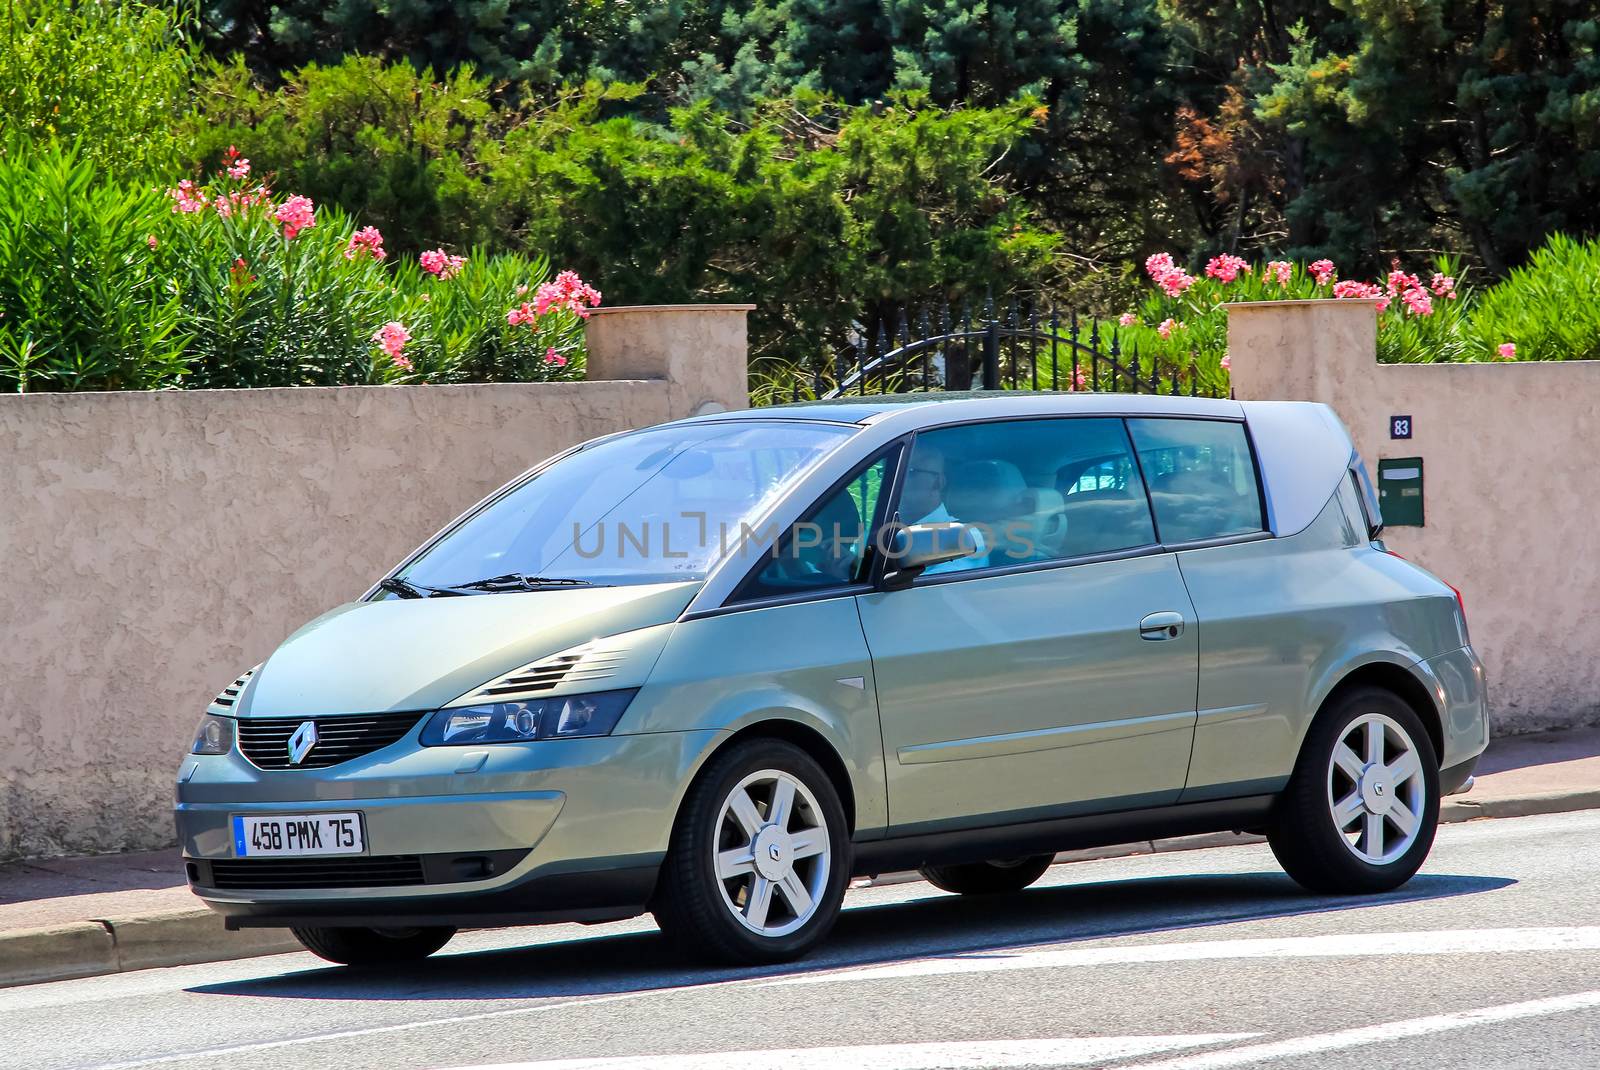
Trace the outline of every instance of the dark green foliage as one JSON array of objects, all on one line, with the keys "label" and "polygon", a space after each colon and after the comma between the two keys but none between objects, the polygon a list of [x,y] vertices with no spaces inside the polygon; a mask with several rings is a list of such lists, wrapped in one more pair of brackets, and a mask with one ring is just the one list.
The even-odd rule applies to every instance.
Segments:
[{"label": "dark green foliage", "polygon": [[251,159],[257,173],[275,176],[277,185],[339,207],[384,232],[390,251],[411,253],[443,243],[462,249],[492,238],[482,188],[470,172],[476,144],[495,132],[498,119],[489,101],[489,83],[462,68],[443,80],[421,75],[406,64],[386,65],[372,58],[352,57],[330,67],[310,66],[289,74],[276,92],[263,89],[241,62],[211,65],[201,82],[191,136],[196,162],[214,165],[231,144]]},{"label": "dark green foliage", "polygon": [[100,167],[125,175],[173,166],[183,152],[174,134],[174,120],[188,111],[192,61],[183,14],[169,6],[147,5],[131,0],[82,0],[71,5],[50,0],[9,0],[0,11],[0,139],[14,146],[22,142],[78,142],[81,155]]},{"label": "dark green foliage", "polygon": [[201,5],[203,23],[214,53],[224,56],[241,51],[257,69],[286,72],[309,62],[336,62],[347,54],[365,54],[445,71],[468,64],[489,78],[518,79],[547,87],[590,77],[637,81],[668,65],[685,16],[686,0],[650,0],[644,4],[610,0],[348,0],[338,3],[308,0],[209,0]]},{"label": "dark green foliage", "polygon": [[67,153],[18,147],[0,159],[0,391],[146,389],[175,384],[185,368],[181,307],[175,293],[163,284],[147,239],[170,215],[167,199],[155,190],[103,180],[92,163]]},{"label": "dark green foliage", "polygon": [[403,68],[352,57],[331,68],[302,68],[276,93],[253,87],[239,67],[219,69],[201,98],[212,158],[236,143],[259,165],[278,172],[278,185],[355,209],[392,238],[390,248],[455,247],[486,241],[543,254],[593,280],[613,303],[752,301],[759,305],[752,329],[758,355],[813,356],[842,336],[862,305],[912,300],[990,283],[998,289],[1048,278],[1057,241],[1035,223],[1026,202],[1011,195],[1003,165],[1039,127],[1034,104],[1025,102],[989,109],[938,108],[918,94],[850,108],[807,94],[760,103],[735,121],[706,101],[669,110],[659,122],[631,112],[640,90],[596,83],[560,93],[536,110],[492,103],[487,83],[462,75],[436,86]]}]

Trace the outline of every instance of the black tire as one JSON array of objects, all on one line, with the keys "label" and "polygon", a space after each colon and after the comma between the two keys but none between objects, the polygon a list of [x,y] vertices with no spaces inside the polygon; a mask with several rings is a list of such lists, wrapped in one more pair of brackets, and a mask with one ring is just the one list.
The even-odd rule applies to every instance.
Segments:
[{"label": "black tire", "polygon": [[1042,854],[1024,858],[949,865],[924,865],[917,870],[928,882],[945,891],[967,895],[985,895],[1018,892],[1035,883],[1046,871],[1054,860],[1054,854]]},{"label": "black tire", "polygon": [[[1426,859],[1436,833],[1440,801],[1438,759],[1428,732],[1414,709],[1396,694],[1378,687],[1361,687],[1337,697],[1320,712],[1307,734],[1289,784],[1277,802],[1267,833],[1272,851],[1288,875],[1307,890],[1325,894],[1373,894],[1394,890],[1412,877]],[[1384,865],[1360,858],[1337,827],[1330,802],[1329,769],[1335,747],[1357,719],[1369,714],[1381,714],[1402,727],[1419,757],[1425,795],[1417,817],[1420,822],[1415,840],[1403,853]]]},{"label": "black tire", "polygon": [[[742,743],[714,757],[693,783],[678,816],[651,910],[663,932],[691,957],[727,964],[764,964],[790,961],[807,953],[824,939],[835,923],[849,878],[850,854],[848,826],[838,792],[824,770],[802,749],[781,740],[762,738]],[[816,801],[818,813],[813,815],[828,834],[827,869],[813,912],[800,927],[784,935],[767,936],[751,930],[735,917],[735,908],[724,897],[724,885],[716,876],[715,859],[724,835],[723,805],[745,778],[768,769],[787,774],[802,783]]]},{"label": "black tire", "polygon": [[382,929],[362,927],[295,927],[290,931],[308,950],[322,958],[341,965],[364,966],[396,965],[420,961],[443,947],[457,933],[454,927],[437,927]]}]

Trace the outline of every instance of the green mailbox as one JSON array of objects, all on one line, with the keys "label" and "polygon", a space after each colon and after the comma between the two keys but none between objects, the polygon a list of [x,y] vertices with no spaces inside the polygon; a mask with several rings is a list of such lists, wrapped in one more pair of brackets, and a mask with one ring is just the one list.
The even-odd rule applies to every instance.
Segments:
[{"label": "green mailbox", "polygon": [[1423,489],[1423,460],[1419,457],[1379,459],[1377,476],[1381,512],[1385,526],[1424,526]]}]

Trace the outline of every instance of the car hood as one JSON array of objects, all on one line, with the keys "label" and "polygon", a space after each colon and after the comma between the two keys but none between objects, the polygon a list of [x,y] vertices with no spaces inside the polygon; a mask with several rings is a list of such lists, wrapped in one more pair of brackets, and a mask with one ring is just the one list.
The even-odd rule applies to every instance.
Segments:
[{"label": "car hood", "polygon": [[[391,599],[345,604],[308,623],[286,640],[256,672],[239,701],[238,716],[275,717],[424,710],[441,707],[495,678],[528,663],[588,641],[675,621],[701,585],[695,582],[410,599]],[[617,681],[612,686],[634,686],[641,681]]]}]

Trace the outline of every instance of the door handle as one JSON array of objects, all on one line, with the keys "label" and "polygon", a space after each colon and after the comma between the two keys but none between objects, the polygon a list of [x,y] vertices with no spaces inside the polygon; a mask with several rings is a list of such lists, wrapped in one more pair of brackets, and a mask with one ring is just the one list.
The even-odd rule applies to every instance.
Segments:
[{"label": "door handle", "polygon": [[1140,638],[1149,641],[1157,641],[1175,639],[1183,633],[1185,621],[1181,613],[1172,611],[1150,613],[1141,619],[1139,626]]}]

